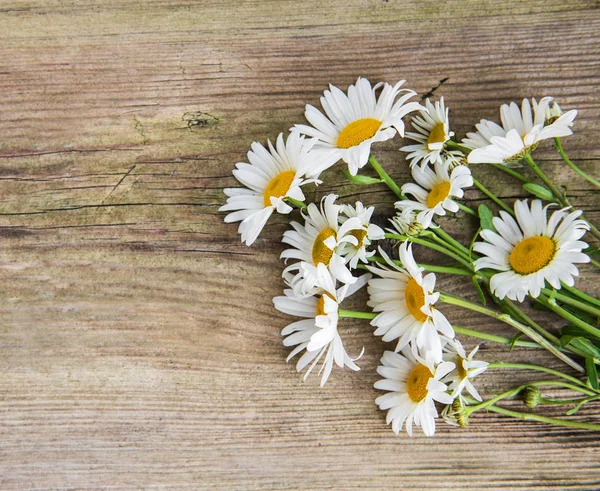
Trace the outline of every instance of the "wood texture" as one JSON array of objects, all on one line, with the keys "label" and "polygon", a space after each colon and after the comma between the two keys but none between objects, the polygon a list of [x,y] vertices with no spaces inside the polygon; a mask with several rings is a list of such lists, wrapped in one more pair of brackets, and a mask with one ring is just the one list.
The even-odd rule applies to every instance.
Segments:
[{"label": "wood texture", "polygon": [[[496,119],[500,103],[525,97],[555,95],[564,108],[579,108],[575,135],[564,141],[568,153],[586,170],[599,175],[600,19],[597,1],[466,2],[351,0],[346,2],[290,1],[4,1],[0,2],[0,450],[0,489],[377,489],[600,489],[598,434],[514,421],[491,413],[476,416],[463,431],[441,424],[435,438],[395,436],[374,404],[377,362],[384,348],[365,321],[343,322],[350,354],[366,348],[359,373],[336,370],[324,390],[315,377],[304,383],[286,359],[278,331],[291,320],[272,309],[271,298],[281,292],[279,252],[285,218],[275,216],[253,248],[246,248],[216,208],[224,202],[223,187],[236,184],[230,173],[254,140],[264,141],[302,120],[304,103],[314,103],[330,81],[344,87],[361,75],[391,82],[404,78],[421,95],[435,90],[450,105],[453,130],[461,137],[480,118]],[[576,203],[596,222],[600,221],[599,195],[566,169],[548,144],[539,150],[543,165],[553,177],[566,181]],[[346,200],[360,199],[377,206],[381,224],[391,211],[392,196],[384,187],[354,188],[345,184],[339,168],[329,170],[319,194],[333,190]],[[535,360],[548,366],[560,366],[551,356],[484,344],[483,359]],[[381,162],[401,183],[409,178],[395,139],[377,148]],[[491,169],[475,168],[475,173],[503,198],[522,196],[520,188]],[[504,327],[449,307],[443,311],[458,325],[512,335]],[[487,395],[526,380],[527,374],[489,372],[480,382]],[[473,297],[469,283],[439,276],[441,288]],[[598,275],[586,267],[582,288],[598,295]],[[583,409],[575,418],[597,421],[599,405]],[[444,223],[466,240],[469,232],[450,218]],[[467,200],[476,206],[482,196],[469,190]]]}]

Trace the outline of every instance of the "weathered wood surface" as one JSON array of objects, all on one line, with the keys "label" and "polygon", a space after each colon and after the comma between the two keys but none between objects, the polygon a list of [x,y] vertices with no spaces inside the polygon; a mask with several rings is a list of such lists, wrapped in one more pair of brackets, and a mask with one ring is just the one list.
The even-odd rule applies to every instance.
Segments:
[{"label": "weathered wood surface", "polygon": [[[359,373],[337,370],[324,390],[315,377],[304,384],[286,358],[278,331],[291,320],[273,310],[270,299],[281,291],[278,237],[286,227],[283,217],[273,219],[253,248],[246,248],[216,209],[224,202],[223,187],[235,184],[230,172],[254,140],[264,141],[301,120],[304,103],[315,103],[329,81],[345,87],[360,75],[391,82],[403,78],[422,95],[438,87],[450,106],[453,129],[461,136],[481,117],[496,119],[499,104],[529,96],[555,95],[565,108],[579,108],[575,135],[564,142],[570,155],[588,171],[599,173],[600,21],[597,1],[534,0],[527,2],[406,2],[363,0],[343,2],[246,1],[242,2],[110,1],[3,1],[0,5],[0,489],[184,488],[231,489],[590,489],[600,487],[598,434],[512,421],[494,414],[477,415],[466,430],[441,425],[435,438],[395,436],[374,404],[375,368],[383,347],[365,322],[343,322],[351,354],[366,348]],[[555,177],[567,181],[577,204],[600,222],[599,195],[567,171],[547,144],[541,152],[544,167]],[[345,199],[377,204],[381,220],[390,212],[391,194],[383,187],[354,189],[344,184],[339,169],[332,169],[319,193],[334,190]],[[551,356],[485,345],[481,351],[483,359],[512,358],[559,366]],[[402,182],[409,176],[395,140],[378,147],[382,163]],[[518,187],[492,170],[478,168],[474,171],[504,198],[522,195]],[[480,383],[488,394],[527,379],[524,374],[488,373]],[[457,325],[509,333],[503,327],[454,309],[444,310]],[[469,284],[440,277],[441,288],[473,296]],[[585,267],[584,289],[598,294],[598,276]],[[598,405],[583,410],[575,417],[586,421],[598,417]],[[481,197],[471,190],[466,198],[475,205]],[[464,235],[449,218],[445,223]]]}]

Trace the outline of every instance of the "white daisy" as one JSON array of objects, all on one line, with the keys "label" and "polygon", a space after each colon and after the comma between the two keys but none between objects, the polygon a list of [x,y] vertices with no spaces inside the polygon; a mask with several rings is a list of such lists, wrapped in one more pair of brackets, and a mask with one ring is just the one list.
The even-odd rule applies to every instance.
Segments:
[{"label": "white daisy", "polygon": [[304,297],[297,296],[291,288],[284,291],[285,296],[274,297],[273,301],[276,309],[284,313],[304,318],[285,327],[280,334],[285,337],[283,341],[284,347],[296,346],[285,361],[288,361],[303,350],[306,350],[297,363],[296,368],[298,372],[309,366],[303,378],[306,379],[320,359],[324,357],[320,372],[322,373],[321,386],[325,384],[331,373],[334,361],[341,369],[345,366],[357,372],[359,368],[354,362],[362,356],[364,348],[357,358],[352,358],[347,354],[337,328],[339,304],[346,298],[366,284],[371,275],[363,275],[351,287],[345,286],[336,290],[334,281],[325,265],[321,263],[318,267],[318,273],[322,287],[316,296]]},{"label": "white daisy", "polygon": [[402,193],[413,195],[418,201],[402,200],[395,203],[396,208],[401,210],[412,209],[419,212],[417,218],[424,228],[428,228],[433,220],[434,215],[445,215],[447,210],[453,212],[459,211],[458,204],[451,198],[462,198],[464,194],[463,188],[469,187],[474,184],[469,167],[463,166],[457,166],[449,173],[447,162],[437,162],[432,170],[428,165],[422,169],[415,166],[412,170],[412,176],[418,184],[410,183],[404,184],[401,189]]},{"label": "white daisy", "polygon": [[479,394],[472,383],[471,380],[482,373],[487,369],[488,363],[483,361],[473,359],[479,348],[477,345],[467,356],[461,343],[456,339],[448,339],[444,349],[443,360],[451,362],[455,365],[455,369],[446,376],[442,381],[448,384],[449,389],[453,391],[451,396],[454,398],[461,396],[463,389],[466,389],[472,397],[479,401],[482,400]]},{"label": "white daisy", "polygon": [[551,138],[572,135],[571,127],[577,114],[577,110],[572,110],[551,121],[546,119],[550,114],[551,97],[544,97],[540,101],[523,99],[520,111],[517,104],[513,102],[501,106],[500,111],[502,126],[487,120],[482,120],[476,127],[477,133],[467,133],[467,137],[463,141],[464,146],[473,149],[468,156],[468,163],[488,163],[511,164],[516,163],[533,150],[543,140]]},{"label": "white daisy", "polygon": [[320,210],[313,202],[307,206],[304,226],[297,222],[290,222],[293,229],[285,232],[282,241],[293,247],[283,251],[280,257],[284,259],[295,259],[300,260],[284,269],[284,276],[295,271],[291,284],[296,293],[302,295],[310,295],[314,288],[320,286],[317,268],[321,263],[327,266],[333,277],[343,283],[353,283],[357,280],[352,275],[339,251],[339,246],[347,242],[358,247],[357,236],[364,228],[360,218],[354,217],[347,219],[341,226],[338,221],[341,206],[334,203],[338,196],[331,194],[323,198]]},{"label": "white daisy", "polygon": [[[355,85],[349,85],[348,96],[338,88],[330,84],[330,90],[326,90],[321,98],[321,104],[327,116],[311,105],[306,105],[305,116],[311,125],[296,125],[292,130],[318,139],[319,143],[314,147],[323,153],[324,159],[316,170],[321,171],[342,159],[348,164],[350,173],[354,175],[367,163],[372,143],[384,141],[394,137],[396,132],[404,136],[404,125],[402,118],[409,113],[422,107],[418,102],[404,103],[415,95],[415,91],[399,88],[405,83],[404,79],[393,86],[386,83],[379,83],[373,88],[367,79],[359,77]],[[378,98],[375,93],[380,87],[381,91]]]},{"label": "white daisy", "polygon": [[343,243],[340,247],[340,253],[345,259],[351,269],[355,269],[360,261],[364,263],[368,262],[368,258],[375,254],[375,250],[367,252],[367,247],[371,245],[372,241],[385,239],[385,232],[378,226],[369,222],[376,207],[364,207],[361,201],[356,201],[356,208],[351,205],[342,205],[342,214],[339,218],[340,222],[344,223],[348,218],[357,217],[360,219],[363,228],[352,230],[350,233],[355,236],[358,242],[356,245],[348,242]]},{"label": "white daisy", "polygon": [[488,269],[503,271],[491,277],[490,286],[494,294],[501,299],[505,297],[515,300],[523,301],[526,295],[538,296],[546,281],[556,289],[561,289],[561,282],[573,287],[574,279],[579,273],[575,263],[587,263],[591,259],[581,251],[587,247],[586,243],[579,240],[589,229],[589,224],[583,220],[576,219],[583,213],[579,211],[568,213],[567,208],[556,211],[547,220],[547,210],[550,205],[543,207],[541,200],[533,200],[530,209],[527,200],[516,201],[514,206],[516,221],[508,212],[500,211],[500,217],[493,217],[493,224],[497,232],[490,230],[481,230],[481,235],[485,242],[475,242],[474,250],[486,256],[474,261],[475,270]]},{"label": "white daisy", "polygon": [[411,208],[405,208],[389,220],[393,228],[386,230],[393,234],[397,234],[411,236],[418,236],[423,231],[423,227],[417,219],[417,211]]},{"label": "white daisy", "polygon": [[401,147],[400,151],[409,152],[407,159],[411,160],[410,165],[412,168],[420,163],[422,168],[429,163],[434,164],[442,161],[444,145],[455,133],[449,130],[449,125],[448,108],[445,108],[443,97],[433,105],[428,98],[426,101],[426,107],[421,109],[418,114],[412,118],[412,124],[416,132],[407,132],[405,137],[418,143]]},{"label": "white daisy", "polygon": [[284,214],[290,213],[294,209],[283,200],[288,197],[304,202],[305,198],[300,186],[313,181],[303,178],[313,163],[314,156],[310,151],[315,141],[307,140],[297,134],[290,134],[284,145],[283,134],[279,133],[275,147],[268,141],[268,150],[257,142],[253,142],[247,155],[250,163],[237,163],[233,174],[246,188],[227,188],[223,190],[228,197],[227,202],[218,211],[234,211],[225,217],[226,223],[241,221],[238,230],[244,243],[250,246],[257,238],[267,221],[274,211]]},{"label": "white daisy", "polygon": [[421,427],[426,436],[432,436],[435,432],[435,419],[438,415],[435,405],[435,401],[445,404],[452,403],[453,397],[447,393],[448,387],[440,380],[454,368],[454,364],[450,362],[442,362],[437,364],[430,359],[424,359],[411,349],[404,349],[401,354],[385,351],[381,359],[381,364],[376,371],[385,379],[375,382],[374,387],[388,392],[375,400],[381,410],[387,410],[386,423],[392,425],[392,430],[397,434],[405,427],[408,434],[412,437],[412,423]]},{"label": "white daisy", "polygon": [[436,277],[433,273],[422,276],[423,269],[418,267],[413,257],[411,247],[406,241],[399,249],[400,259],[406,270],[394,264],[380,247],[379,252],[386,261],[388,265],[367,266],[367,270],[380,277],[369,280],[368,292],[370,297],[368,304],[376,312],[380,312],[370,323],[377,328],[373,334],[380,335],[385,343],[397,339],[396,352],[411,343],[436,361],[442,361],[442,340],[437,331],[450,338],[454,338],[454,330],[444,315],[434,307],[439,297],[439,293],[434,293]]}]

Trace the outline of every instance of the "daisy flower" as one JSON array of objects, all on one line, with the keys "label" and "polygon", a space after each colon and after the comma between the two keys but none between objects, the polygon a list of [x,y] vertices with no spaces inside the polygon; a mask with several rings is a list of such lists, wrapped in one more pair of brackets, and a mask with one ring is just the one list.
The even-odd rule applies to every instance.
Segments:
[{"label": "daisy flower", "polygon": [[480,346],[477,346],[467,355],[461,343],[457,339],[452,340],[448,339],[444,348],[443,361],[452,362],[456,368],[447,375],[442,381],[448,384],[448,388],[453,391],[451,396],[454,398],[461,396],[463,390],[466,389],[472,397],[479,401],[482,400],[479,394],[472,383],[471,380],[482,373],[487,369],[488,363],[483,361],[479,361],[473,359]]},{"label": "daisy flower", "polygon": [[434,293],[436,277],[433,273],[422,276],[423,269],[418,267],[413,257],[411,247],[406,241],[399,249],[400,259],[406,269],[396,266],[380,247],[379,252],[386,261],[387,265],[367,266],[368,270],[379,277],[370,280],[368,287],[369,299],[368,304],[378,315],[371,321],[371,325],[377,328],[374,334],[382,337],[384,343],[398,339],[396,351],[400,351],[410,343],[419,348],[421,352],[431,357],[436,361],[442,361],[442,340],[437,331],[450,338],[454,338],[454,330],[444,315],[434,307],[439,297],[439,293]]},{"label": "daisy flower", "polygon": [[[416,94],[413,90],[401,89],[404,79],[393,86],[381,82],[372,88],[368,79],[359,77],[355,85],[349,86],[347,95],[337,87],[330,85],[330,90],[326,90],[321,98],[321,103],[326,115],[311,105],[306,105],[305,116],[312,126],[298,124],[292,130],[318,139],[319,141],[315,146],[325,158],[317,169],[319,172],[332,165],[341,159],[348,164],[349,172],[353,175],[367,163],[372,143],[389,140],[397,133],[404,136],[404,124],[401,118],[423,106],[416,102],[405,103]],[[381,91],[378,98],[375,94],[380,87]]]},{"label": "daisy flower", "polygon": [[433,105],[428,98],[426,101],[426,106],[420,110],[418,115],[412,118],[412,124],[416,132],[407,132],[405,137],[418,143],[401,147],[401,151],[409,153],[406,158],[410,160],[410,166],[413,167],[420,163],[421,168],[430,163],[434,164],[442,161],[442,153],[444,148],[444,144],[455,134],[449,130],[449,125],[448,108],[445,108],[443,97]]},{"label": "daisy flower", "polygon": [[482,120],[476,127],[477,133],[468,133],[462,143],[467,147],[473,149],[468,156],[468,163],[489,163],[510,164],[518,162],[527,154],[534,150],[542,140],[572,135],[571,127],[577,114],[576,110],[568,111],[552,121],[546,119],[550,114],[552,97],[543,97],[538,104],[534,97],[531,102],[527,99],[523,99],[521,109],[513,102],[501,106],[500,111],[502,126],[487,120]]},{"label": "daisy flower", "polygon": [[389,220],[393,228],[385,229],[393,234],[397,234],[411,236],[418,236],[424,229],[417,219],[417,212],[413,209],[409,208],[405,208]]},{"label": "daisy flower", "polygon": [[315,179],[304,179],[305,174],[313,162],[314,156],[310,151],[314,143],[297,134],[290,134],[284,144],[283,134],[279,133],[275,147],[268,141],[268,150],[257,142],[253,142],[247,155],[250,163],[237,163],[233,175],[247,188],[227,188],[223,190],[228,197],[227,202],[218,211],[233,211],[224,218],[225,223],[241,221],[237,232],[241,234],[242,242],[249,246],[255,241],[273,212],[288,214],[294,209],[283,200],[288,197],[301,201],[305,199],[301,186],[310,182],[315,182]]},{"label": "daisy flower", "polygon": [[401,189],[402,193],[413,195],[417,201],[409,200],[403,200],[395,203],[396,208],[401,210],[410,209],[418,211],[417,219],[425,229],[429,227],[435,215],[445,215],[447,210],[453,212],[459,211],[458,204],[451,198],[462,198],[464,194],[463,188],[469,187],[474,184],[469,167],[463,166],[457,166],[449,173],[447,162],[437,162],[433,170],[428,166],[423,168],[413,167],[412,176],[417,183],[405,183]]},{"label": "daisy flower", "polygon": [[284,347],[296,346],[285,361],[288,361],[305,349],[295,366],[298,372],[308,367],[304,376],[304,381],[323,357],[323,362],[319,373],[322,373],[320,386],[324,386],[331,373],[334,363],[341,368],[347,367],[355,371],[361,370],[354,362],[362,356],[364,348],[357,358],[351,358],[347,353],[337,328],[339,304],[347,297],[357,291],[365,285],[371,275],[362,275],[350,288],[346,285],[339,289],[335,290],[335,282],[325,265],[321,263],[317,268],[321,286],[316,296],[300,297],[291,289],[284,290],[284,296],[275,297],[273,301],[275,308],[281,312],[303,318],[285,327],[280,334],[285,337],[283,341]]},{"label": "daisy flower", "polygon": [[587,263],[591,259],[581,251],[588,245],[579,239],[589,230],[589,223],[577,218],[583,213],[579,211],[568,213],[567,208],[555,211],[547,220],[547,210],[550,205],[543,207],[541,200],[533,200],[530,207],[527,200],[517,201],[514,206],[516,221],[508,212],[500,211],[500,217],[493,217],[493,224],[497,232],[487,229],[480,232],[485,242],[476,242],[473,249],[485,256],[474,262],[475,269],[479,270],[487,268],[500,271],[491,278],[490,285],[493,292],[500,300],[505,297],[522,302],[527,294],[538,297],[546,281],[556,289],[561,289],[561,282],[573,287],[574,279],[579,273],[575,263]]},{"label": "daisy flower", "polygon": [[304,226],[297,222],[290,222],[293,229],[285,232],[282,241],[293,247],[283,251],[280,257],[284,259],[295,259],[300,260],[284,269],[284,277],[292,272],[296,272],[291,282],[293,288],[299,295],[309,295],[314,288],[319,286],[318,265],[323,264],[328,268],[334,279],[344,283],[354,283],[356,279],[345,265],[345,261],[339,250],[339,246],[348,242],[355,246],[359,246],[357,236],[365,229],[359,217],[350,218],[340,225],[338,219],[342,207],[334,202],[338,196],[331,194],[323,198],[320,209],[312,203],[307,206]]},{"label": "daisy flower", "polygon": [[375,382],[374,387],[388,392],[376,399],[376,403],[382,411],[387,410],[386,423],[392,425],[392,430],[397,434],[405,427],[408,434],[412,436],[412,423],[422,428],[426,436],[432,436],[435,432],[435,419],[438,415],[435,405],[435,401],[445,404],[450,404],[453,400],[452,396],[447,393],[448,387],[440,380],[455,368],[452,362],[443,362],[436,364],[430,359],[424,359],[411,349],[404,349],[401,354],[385,351],[376,372],[385,379]]},{"label": "daisy flower", "polygon": [[342,205],[342,214],[339,219],[342,224],[348,219],[354,217],[358,217],[363,227],[362,229],[356,229],[349,232],[359,241],[356,245],[346,242],[340,246],[340,253],[345,259],[352,269],[356,269],[359,260],[365,263],[369,262],[367,258],[375,254],[375,251],[366,252],[367,247],[371,245],[372,241],[384,239],[385,235],[384,231],[378,226],[369,222],[376,207],[370,207],[366,208],[360,201],[356,201],[356,208],[351,205]]}]

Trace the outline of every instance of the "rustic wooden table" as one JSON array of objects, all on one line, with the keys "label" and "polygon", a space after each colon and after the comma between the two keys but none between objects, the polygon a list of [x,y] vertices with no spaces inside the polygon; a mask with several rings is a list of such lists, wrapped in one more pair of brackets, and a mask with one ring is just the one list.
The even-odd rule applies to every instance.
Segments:
[{"label": "rustic wooden table", "polygon": [[[600,487],[598,434],[511,420],[491,413],[475,416],[466,430],[440,424],[435,438],[395,436],[374,404],[375,367],[384,347],[364,320],[343,323],[351,354],[366,348],[359,373],[337,370],[324,390],[318,387],[318,376],[304,384],[286,357],[278,332],[290,319],[274,311],[270,300],[282,289],[279,239],[287,221],[277,216],[252,248],[245,247],[217,209],[225,201],[222,188],[236,184],[230,173],[254,140],[264,141],[302,120],[304,103],[315,104],[329,82],[345,87],[360,75],[391,82],[404,78],[421,94],[444,95],[451,108],[452,127],[461,138],[479,118],[497,119],[499,104],[524,97],[554,95],[566,109],[579,108],[575,135],[564,141],[569,153],[585,170],[599,174],[600,18],[597,1],[532,0],[527,2],[350,0],[345,2],[293,1],[90,1],[2,0],[0,12],[0,489],[193,488],[222,489],[590,489]],[[599,195],[568,171],[547,143],[538,153],[551,176],[567,181],[575,202],[594,220],[600,220]],[[338,167],[327,172],[324,190],[377,205],[381,222],[391,211],[392,196],[384,186],[356,189],[345,184]],[[535,360],[552,367],[561,363],[543,353],[483,345],[483,359]],[[402,182],[409,176],[395,140],[379,146],[380,161]],[[504,198],[524,195],[520,189],[496,171],[478,167],[474,172]],[[489,372],[481,380],[482,393],[490,394],[527,379],[527,374]],[[456,324],[511,335],[504,327],[454,309],[444,310]],[[441,287],[473,297],[469,284],[440,276]],[[598,295],[598,275],[585,266],[583,288]],[[588,421],[598,417],[599,405],[582,410],[575,418]],[[450,218],[444,223],[466,239],[468,234]],[[466,199],[476,206],[482,197],[473,189]]]}]

